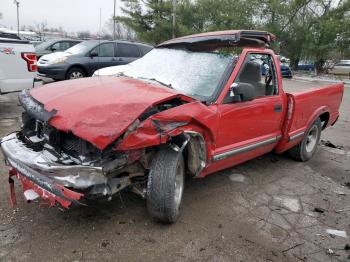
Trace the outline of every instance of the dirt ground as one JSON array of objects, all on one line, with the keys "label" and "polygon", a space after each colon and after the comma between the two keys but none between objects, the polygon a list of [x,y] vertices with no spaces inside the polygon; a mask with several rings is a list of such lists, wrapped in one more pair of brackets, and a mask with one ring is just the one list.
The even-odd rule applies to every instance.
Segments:
[{"label": "dirt ground", "polygon": [[[64,212],[56,208],[40,207],[38,203],[28,204],[24,202],[17,182],[17,207],[12,209],[8,204],[8,170],[0,157],[0,261],[350,261],[349,238],[327,233],[327,228],[350,232],[349,218],[350,208],[350,87],[346,87],[341,110],[341,117],[336,125],[322,133],[322,139],[331,143],[323,142],[319,147],[313,159],[306,163],[293,161],[286,155],[269,154],[235,167],[212,175],[204,179],[188,181],[186,185],[181,217],[175,225],[156,224],[149,219],[146,212],[145,201],[130,193],[125,193],[109,202],[96,202],[87,207],[79,207]],[[21,109],[18,105],[16,94],[0,96],[0,137],[19,128]],[[311,83],[288,80],[289,89],[303,88]]]}]

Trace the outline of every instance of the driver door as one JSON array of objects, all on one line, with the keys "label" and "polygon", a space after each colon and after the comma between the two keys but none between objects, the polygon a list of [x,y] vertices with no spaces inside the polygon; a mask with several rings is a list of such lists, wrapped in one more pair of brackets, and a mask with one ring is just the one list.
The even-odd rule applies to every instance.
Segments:
[{"label": "driver door", "polygon": [[226,159],[228,166],[239,163],[271,151],[276,145],[281,135],[281,128],[285,109],[282,108],[283,102],[282,97],[278,93],[278,80],[274,58],[270,54],[262,53],[247,53],[240,70],[234,82],[248,83],[254,86],[255,94],[255,99],[250,101],[234,102],[224,102],[218,106],[220,118],[214,160],[222,160]]}]

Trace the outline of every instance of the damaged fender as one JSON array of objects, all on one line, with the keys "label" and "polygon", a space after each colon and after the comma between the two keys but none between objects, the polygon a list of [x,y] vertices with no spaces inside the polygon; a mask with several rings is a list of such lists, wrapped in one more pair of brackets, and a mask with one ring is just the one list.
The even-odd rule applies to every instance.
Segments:
[{"label": "damaged fender", "polygon": [[185,151],[187,155],[187,164],[189,173],[193,176],[198,176],[204,168],[208,162],[210,152],[215,145],[210,141],[213,141],[217,130],[209,129],[208,126],[217,126],[215,122],[217,121],[216,106],[207,106],[198,101],[186,104],[152,115],[132,131],[128,132],[127,136],[122,139],[120,143],[116,146],[115,150],[129,150],[150,147],[168,143],[175,151]]}]

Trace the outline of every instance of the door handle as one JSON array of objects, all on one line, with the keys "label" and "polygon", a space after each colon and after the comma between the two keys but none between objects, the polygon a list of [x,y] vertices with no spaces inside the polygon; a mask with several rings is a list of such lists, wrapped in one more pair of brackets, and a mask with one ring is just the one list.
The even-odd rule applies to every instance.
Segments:
[{"label": "door handle", "polygon": [[281,112],[282,110],[282,104],[275,104],[274,107],[274,111],[277,112]]}]

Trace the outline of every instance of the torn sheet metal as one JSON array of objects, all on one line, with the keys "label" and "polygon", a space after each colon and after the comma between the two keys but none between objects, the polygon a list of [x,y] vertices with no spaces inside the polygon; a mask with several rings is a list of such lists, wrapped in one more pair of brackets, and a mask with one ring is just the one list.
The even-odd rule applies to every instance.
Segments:
[{"label": "torn sheet metal", "polygon": [[22,106],[27,113],[32,117],[36,119],[44,122],[48,122],[48,120],[54,116],[57,112],[57,110],[53,109],[50,111],[45,110],[44,105],[32,97],[28,89],[24,89],[19,95],[19,100]]},{"label": "torn sheet metal", "polygon": [[218,117],[216,113],[216,107],[207,106],[197,100],[196,102],[187,103],[153,115],[139,125],[139,127],[133,131],[119,143],[116,149],[119,150],[126,150],[135,149],[157,145],[168,142],[169,138],[180,134],[186,131],[195,130],[199,129],[203,134],[207,136],[208,141],[213,141],[216,134],[216,132]]}]

